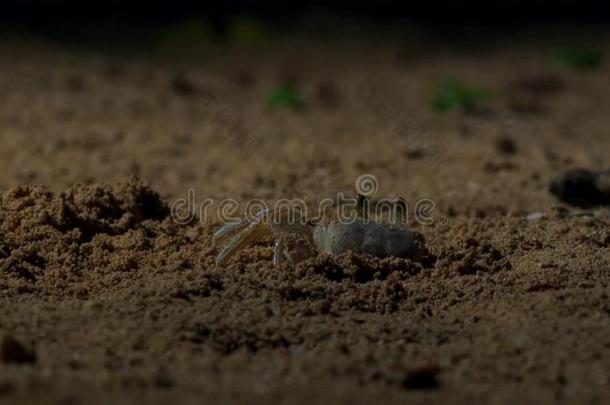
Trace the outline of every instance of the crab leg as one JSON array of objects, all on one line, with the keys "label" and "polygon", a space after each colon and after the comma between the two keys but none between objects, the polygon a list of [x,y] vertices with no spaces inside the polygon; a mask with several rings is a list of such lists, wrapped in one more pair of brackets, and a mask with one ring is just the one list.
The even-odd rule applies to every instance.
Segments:
[{"label": "crab leg", "polygon": [[370,200],[365,196],[361,194],[357,194],[357,201],[356,208],[358,216],[364,220],[367,221],[369,216],[370,206]]},{"label": "crab leg", "polygon": [[276,239],[274,249],[273,262],[274,266],[277,266],[281,263],[285,261],[284,250],[284,237],[280,237]]},{"label": "crab leg", "polygon": [[402,197],[398,197],[395,201],[394,199],[392,218],[392,224],[397,227],[401,227],[404,223],[405,219],[407,216],[408,207],[406,201]]},{"label": "crab leg", "polygon": [[256,218],[251,222],[245,222],[245,226],[241,224],[230,226],[224,225],[215,235],[215,240],[218,233],[218,237],[223,239],[235,235],[220,251],[217,256],[216,265],[219,266],[223,264],[225,260],[233,254],[237,250],[252,240],[257,238],[269,232],[269,229],[265,227],[266,225],[262,223],[264,216],[269,211],[265,210],[258,213]]},{"label": "crab leg", "polygon": [[214,246],[218,246],[222,241],[230,238],[238,233],[248,226],[251,223],[242,219],[239,223],[229,223],[225,224],[215,232],[212,239]]}]

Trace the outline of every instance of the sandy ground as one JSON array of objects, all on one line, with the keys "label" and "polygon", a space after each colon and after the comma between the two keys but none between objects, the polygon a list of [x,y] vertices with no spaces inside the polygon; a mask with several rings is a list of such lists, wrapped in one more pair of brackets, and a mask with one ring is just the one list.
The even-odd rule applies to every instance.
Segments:
[{"label": "sandy ground", "polygon": [[[0,402],[4,403],[213,402],[360,403],[383,402],[508,403],[607,403],[610,399],[610,218],[607,209],[581,216],[578,209],[560,204],[548,191],[548,182],[569,167],[605,168],[609,166],[608,109],[610,105],[610,64],[584,73],[555,65],[549,56],[554,45],[472,47],[459,50],[428,46],[341,42],[318,44],[294,41],[263,48],[200,52],[195,60],[117,55],[53,47],[5,43],[0,49],[0,191],[0,355]],[[422,263],[393,258],[380,259],[348,253],[335,258],[320,255],[298,265],[273,268],[271,240],[259,241],[216,269],[211,238],[219,223],[213,216],[182,224],[170,218],[170,206],[193,190],[196,202],[233,198],[243,204],[252,199],[302,198],[312,210],[321,199],[354,194],[354,182],[362,174],[373,174],[379,182],[375,198],[403,196],[411,208],[420,198],[435,201],[432,224],[410,223],[425,235],[432,259]],[[433,112],[429,103],[445,74],[493,89],[498,95],[476,114]],[[268,91],[279,82],[290,82],[300,89],[306,104],[301,110],[270,110],[264,102]]]}]

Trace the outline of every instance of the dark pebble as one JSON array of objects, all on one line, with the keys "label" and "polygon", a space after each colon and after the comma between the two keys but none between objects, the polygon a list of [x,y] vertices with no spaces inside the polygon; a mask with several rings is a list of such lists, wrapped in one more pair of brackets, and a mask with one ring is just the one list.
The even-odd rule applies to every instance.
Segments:
[{"label": "dark pebble", "polygon": [[564,81],[558,77],[550,75],[540,75],[538,76],[533,76],[522,78],[511,83],[510,87],[515,89],[527,91],[536,95],[548,95],[557,93],[564,89],[565,85]]},{"label": "dark pebble", "polygon": [[68,90],[72,91],[76,91],[76,92],[85,90],[86,86],[85,81],[81,76],[76,75],[72,75],[66,79],[66,86]]},{"label": "dark pebble", "polygon": [[177,75],[172,79],[171,83],[171,87],[174,93],[181,96],[192,96],[197,93],[197,89],[193,82],[189,79],[183,75]]},{"label": "dark pebble", "polygon": [[584,169],[574,169],[566,172],[561,176],[552,182],[550,186],[550,192],[560,200],[568,204],[584,208],[590,208],[610,204],[610,194],[608,189],[603,186],[604,182],[610,175],[608,172],[604,173],[599,173]]},{"label": "dark pebble", "polygon": [[316,89],[316,97],[318,101],[325,105],[334,107],[339,105],[340,96],[336,88],[333,83],[324,81],[318,83]]},{"label": "dark pebble", "polygon": [[422,367],[411,371],[406,374],[402,381],[402,386],[407,389],[430,390],[437,389],[440,385],[438,381],[437,376],[439,369],[436,367]]},{"label": "dark pebble", "polygon": [[240,87],[244,89],[246,89],[250,88],[256,83],[256,79],[252,73],[245,71],[240,71],[232,77],[233,81]]},{"label": "dark pebble", "polygon": [[497,152],[501,154],[510,155],[515,154],[518,150],[517,146],[513,139],[507,136],[499,136],[495,141],[494,145]]},{"label": "dark pebble", "polygon": [[0,343],[0,360],[6,364],[31,364],[36,362],[36,354],[31,350],[26,347],[20,342],[10,335],[4,335]]}]

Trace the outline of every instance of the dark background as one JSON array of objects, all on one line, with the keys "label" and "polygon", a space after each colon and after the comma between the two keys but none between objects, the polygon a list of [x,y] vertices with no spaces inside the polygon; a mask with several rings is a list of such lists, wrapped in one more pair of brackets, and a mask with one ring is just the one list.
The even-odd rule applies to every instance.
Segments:
[{"label": "dark background", "polygon": [[610,23],[608,8],[605,2],[583,1],[451,1],[447,2],[431,1],[398,2],[386,1],[323,1],[307,2],[273,1],[260,2],[250,1],[152,1],[148,2],[110,1],[43,1],[28,0],[1,5],[0,26],[3,32],[23,32],[52,37],[102,37],[111,38],[145,31],[152,27],[193,17],[204,18],[220,36],[224,33],[229,16],[245,15],[260,19],[270,26],[280,30],[290,28],[292,24],[306,17],[323,17],[323,21],[346,20],[380,25],[389,24],[399,25],[403,24],[440,33],[453,29],[486,30],[498,30],[509,31],[517,28],[547,26],[556,28],[585,26],[604,27]]}]

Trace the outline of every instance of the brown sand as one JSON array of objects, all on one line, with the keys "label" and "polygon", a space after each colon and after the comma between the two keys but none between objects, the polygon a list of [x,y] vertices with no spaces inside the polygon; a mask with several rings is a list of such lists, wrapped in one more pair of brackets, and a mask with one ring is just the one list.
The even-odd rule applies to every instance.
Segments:
[{"label": "brown sand", "polygon": [[[315,48],[303,43],[276,44],[275,51],[203,53],[198,63],[89,54],[52,48],[2,48],[0,72],[0,188],[3,192],[0,210],[0,402],[99,403],[223,402],[250,403],[259,401],[360,403],[383,402],[546,402],[607,403],[610,399],[610,218],[607,211],[577,217],[578,210],[558,204],[548,192],[548,181],[567,168],[579,166],[597,169],[609,166],[608,107],[610,103],[610,66],[589,72],[571,72],[548,62],[550,46],[454,52],[395,46],[335,44]],[[322,198],[354,193],[354,180],[365,172],[379,178],[378,197],[402,196],[410,203],[426,197],[436,202],[433,225],[412,224],[425,235],[435,259],[421,264],[401,259],[377,259],[349,254],[334,258],[320,256],[293,267],[272,268],[269,240],[245,249],[217,270],[210,238],[218,224],[212,220],[178,224],[168,216],[170,203],[195,189],[196,199],[232,197],[243,203],[249,199],[303,198],[312,208]],[[495,98],[480,114],[433,113],[429,101],[442,75],[452,74],[515,96]],[[268,89],[286,76],[299,85],[308,104],[300,111],[268,111],[263,101]]]}]

